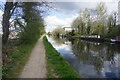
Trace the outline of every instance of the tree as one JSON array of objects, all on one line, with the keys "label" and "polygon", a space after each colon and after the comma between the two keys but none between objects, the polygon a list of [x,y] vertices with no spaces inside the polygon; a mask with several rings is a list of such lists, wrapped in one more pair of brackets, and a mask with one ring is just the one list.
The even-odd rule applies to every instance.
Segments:
[{"label": "tree", "polygon": [[97,12],[98,22],[99,20],[102,24],[106,25],[107,12],[107,10],[105,5],[106,4],[102,2],[100,3],[99,3],[96,9]]},{"label": "tree", "polygon": [[84,12],[84,20],[86,24],[86,34],[88,34],[89,36],[91,27],[90,22],[91,24],[90,14],[89,10],[86,8]]},{"label": "tree", "polygon": [[39,10],[35,7],[40,6],[43,4],[41,3],[34,2],[30,3],[32,2],[26,2],[28,3],[24,2],[22,5],[24,6],[22,6],[23,12],[23,19],[25,19],[25,22],[36,21],[40,21],[41,20],[42,22],[42,19],[40,15],[40,10]]},{"label": "tree", "polygon": [[114,15],[113,24],[114,28],[116,26],[116,22],[117,14],[115,11],[113,14]]},{"label": "tree", "polygon": [[78,26],[79,22],[79,19],[77,17],[72,23],[71,25],[73,29],[75,29],[76,32],[78,32],[78,28],[79,24]]},{"label": "tree", "polygon": [[[44,27],[43,20],[40,13],[42,12],[36,7],[38,6],[42,6],[42,3],[32,2],[33,3],[29,2],[26,2],[28,3],[24,2],[22,5],[23,14],[23,18],[26,24],[25,26],[25,30],[24,31],[20,33],[20,38],[22,43],[28,43],[33,41],[33,40],[37,40],[39,37],[42,31],[44,31]],[[34,36],[34,39],[33,38]]]},{"label": "tree", "polygon": [[83,35],[87,33],[89,34],[90,30],[90,15],[88,9],[86,7],[85,11],[83,11],[80,9],[79,15],[73,22],[71,26],[74,28],[75,28],[76,32],[79,34]]},{"label": "tree", "polygon": [[111,29],[112,31],[113,23],[113,16],[111,15],[109,16],[108,17],[108,26],[107,24],[108,28],[108,33],[110,33]]},{"label": "tree", "polygon": [[54,35],[59,37],[60,34],[65,34],[65,30],[63,28],[57,27],[59,28],[55,28],[52,33]]},{"label": "tree", "polygon": [[5,5],[3,17],[2,22],[2,28],[3,32],[2,37],[2,51],[3,65],[4,65],[5,60],[6,62],[6,53],[7,55],[6,50],[7,52],[6,47],[8,46],[6,46],[8,39],[10,31],[9,33],[10,23],[10,21],[9,23],[11,16],[12,16],[17,5],[17,2],[13,3],[14,2],[6,2]]},{"label": "tree", "polygon": [[97,35],[104,35],[105,33],[106,27],[101,23],[97,21],[95,21],[94,23],[93,21],[92,28],[92,34]]},{"label": "tree", "polygon": [[6,44],[8,40],[9,34],[10,22],[9,21],[11,17],[14,12],[15,9],[17,5],[17,1],[16,3],[10,2],[6,2],[4,11],[2,24],[3,32],[2,38],[3,48],[5,44],[6,46]]},{"label": "tree", "polygon": [[[8,48],[8,46],[12,47],[11,46],[9,43],[11,43],[10,41],[16,42],[20,44],[19,45],[26,44],[24,43],[29,43],[29,44],[33,42],[37,41],[37,40],[40,36],[40,34],[44,32],[44,25],[41,15],[41,13],[45,11],[42,11],[42,10],[38,8],[38,6],[41,7],[46,3],[42,3],[44,2],[36,3],[38,2],[34,3],[34,2],[29,3],[25,2],[27,3],[22,2],[18,3],[20,2],[6,2],[4,6],[4,12],[2,22],[3,33],[2,38],[2,44],[3,42],[2,50],[3,64],[4,66],[7,60],[8,60],[7,53],[9,53]],[[17,35],[14,41],[9,38],[9,36],[12,31],[16,32],[17,34]],[[12,45],[13,48],[15,46],[13,45]],[[18,46],[18,44],[16,45]]]}]

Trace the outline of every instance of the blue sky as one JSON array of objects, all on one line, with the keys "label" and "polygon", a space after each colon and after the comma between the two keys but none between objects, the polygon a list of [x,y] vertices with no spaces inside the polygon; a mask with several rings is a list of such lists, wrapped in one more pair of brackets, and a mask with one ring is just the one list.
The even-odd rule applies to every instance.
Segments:
[{"label": "blue sky", "polygon": [[70,15],[71,14],[67,15],[63,12],[57,11],[53,10],[55,11],[50,11],[48,16],[56,16],[61,19],[64,19],[72,16]]}]

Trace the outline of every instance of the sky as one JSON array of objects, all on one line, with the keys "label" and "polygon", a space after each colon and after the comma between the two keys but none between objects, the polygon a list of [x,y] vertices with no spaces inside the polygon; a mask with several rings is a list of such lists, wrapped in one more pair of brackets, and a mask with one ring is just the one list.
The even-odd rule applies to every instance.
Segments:
[{"label": "sky", "polygon": [[97,4],[98,4],[102,1],[104,1],[106,5],[108,15],[109,13],[110,15],[110,13],[118,11],[118,1],[120,1],[120,0],[95,0],[97,1],[93,0],[88,1],[90,0],[84,0],[83,2],[83,0],[80,2],[81,1],[77,2],[53,2],[52,5],[55,9],[56,10],[52,10],[48,12],[50,14],[44,18],[45,23],[46,27],[46,29],[45,27],[46,32],[50,32],[54,30],[55,28],[60,27],[70,27],[71,25],[71,24],[75,18],[79,15],[79,11],[80,9],[84,10],[85,8],[94,9],[96,8]]},{"label": "sky", "polygon": [[0,34],[2,34],[2,24],[1,26],[2,20],[2,15],[3,13],[0,9]]},{"label": "sky", "polygon": [[[50,5],[55,9],[51,9],[47,11],[47,14],[49,14],[44,17],[45,27],[46,32],[53,31],[55,28],[60,27],[70,27],[71,25],[71,24],[75,18],[79,15],[79,11],[80,9],[84,10],[85,8],[94,9],[96,8],[97,4],[101,2],[101,1],[104,2],[105,2],[107,9],[107,10],[109,14],[113,12],[118,11],[118,1],[120,1],[120,0],[57,0],[57,2],[54,0],[50,0],[53,1]],[[0,23],[1,21],[3,12],[0,9]],[[1,32],[1,23],[0,25],[0,34]],[[1,1],[0,3],[1,5]]]}]

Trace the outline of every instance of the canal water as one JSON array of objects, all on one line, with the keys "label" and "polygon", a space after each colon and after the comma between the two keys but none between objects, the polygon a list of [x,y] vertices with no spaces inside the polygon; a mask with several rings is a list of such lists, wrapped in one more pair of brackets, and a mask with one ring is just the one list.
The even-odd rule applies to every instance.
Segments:
[{"label": "canal water", "polygon": [[77,38],[72,40],[68,40],[59,38],[52,38],[47,36],[48,40],[53,46],[66,60],[79,74],[82,78],[120,78],[120,45],[116,44],[104,43],[100,43],[85,41]]}]

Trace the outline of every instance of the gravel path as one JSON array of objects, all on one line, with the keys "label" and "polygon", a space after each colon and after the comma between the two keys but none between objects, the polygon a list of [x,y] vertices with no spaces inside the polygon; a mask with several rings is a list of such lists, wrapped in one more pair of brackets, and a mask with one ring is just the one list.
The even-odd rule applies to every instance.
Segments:
[{"label": "gravel path", "polygon": [[28,61],[25,66],[20,76],[20,78],[46,78],[47,77],[46,74],[47,74],[46,67],[45,52],[43,41],[43,38],[44,34],[38,41],[34,48],[33,49],[30,56]]}]

